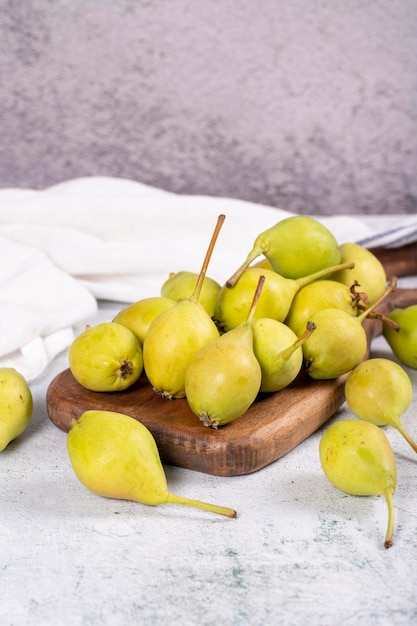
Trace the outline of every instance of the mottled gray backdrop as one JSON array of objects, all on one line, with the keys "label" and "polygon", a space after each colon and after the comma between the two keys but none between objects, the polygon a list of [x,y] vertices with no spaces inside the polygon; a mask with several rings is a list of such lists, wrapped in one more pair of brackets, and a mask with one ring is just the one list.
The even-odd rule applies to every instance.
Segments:
[{"label": "mottled gray backdrop", "polygon": [[130,178],[177,192],[231,196],[268,204],[301,213],[417,213],[417,1],[409,0],[0,0],[0,187],[18,186],[40,188],[78,176],[105,175]]}]

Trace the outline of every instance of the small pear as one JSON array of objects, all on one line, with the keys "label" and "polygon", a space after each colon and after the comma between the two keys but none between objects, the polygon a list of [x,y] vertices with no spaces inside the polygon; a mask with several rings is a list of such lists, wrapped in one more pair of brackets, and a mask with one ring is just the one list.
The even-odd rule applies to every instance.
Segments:
[{"label": "small pear", "polygon": [[260,390],[267,393],[276,392],[286,387],[293,382],[301,370],[303,363],[302,345],[315,329],[315,325],[311,322],[307,323],[305,331],[299,337],[284,323],[269,318],[253,319],[252,325],[254,353],[261,367],[262,376]]},{"label": "small pear", "polygon": [[144,339],[151,323],[160,313],[172,307],[176,301],[167,297],[161,297],[155,296],[142,299],[132,303],[124,308],[114,317],[113,321],[123,325],[130,329],[137,337],[143,346]]},{"label": "small pear", "polygon": [[358,313],[358,303],[361,294],[357,294],[354,285],[351,290],[345,284],[328,279],[321,279],[304,286],[298,291],[294,297],[287,315],[285,322],[297,335],[304,329],[307,322],[316,311],[326,308],[335,308],[343,310],[354,318]]},{"label": "small pear", "polygon": [[199,301],[199,297],[209,261],[220,229],[225,219],[225,215],[219,215],[193,294],[188,298],[179,301],[173,306],[156,317],[149,327],[143,345],[144,370],[150,383],[157,394],[168,399],[181,398],[185,397],[185,373],[194,355],[205,346],[219,337],[219,331],[216,325]]},{"label": "small pear", "polygon": [[2,367],[0,370],[0,452],[4,450],[10,442],[17,438],[28,426],[32,416],[33,408],[33,400],[31,391],[29,386],[22,374],[12,367]]},{"label": "small pear", "polygon": [[[168,278],[163,284],[161,288],[161,295],[176,301],[188,298],[193,294],[198,278],[198,274],[190,271],[180,271],[175,273],[171,273]],[[215,304],[217,300],[221,287],[219,283],[206,275],[203,281],[199,298],[199,302],[211,317],[213,316]]]},{"label": "small pear", "polygon": [[397,324],[397,329],[387,324],[383,324],[383,335],[395,356],[405,365],[411,368],[417,369],[417,304],[402,308],[396,308],[388,314],[388,318]]},{"label": "small pear", "polygon": [[255,400],[259,392],[262,374],[260,365],[254,353],[252,324],[253,316],[264,281],[261,275],[247,319],[244,324],[227,332],[198,352],[191,361],[186,373],[185,382],[186,398],[191,409],[204,425],[214,428],[230,423],[243,415]]},{"label": "small pear", "polygon": [[341,257],[337,241],[331,232],[317,220],[309,216],[292,216],[282,220],[257,236],[252,248],[245,261],[227,282],[228,286],[233,286],[242,274],[257,257],[264,255],[275,271],[287,278],[296,279],[339,264]]},{"label": "small pear", "polygon": [[347,267],[338,265],[324,270],[295,279],[286,278],[274,271],[258,267],[250,267],[244,271],[233,287],[223,286],[219,294],[214,313],[214,319],[219,327],[226,331],[241,325],[247,318],[256,286],[261,275],[265,276],[265,283],[256,308],[255,317],[260,318],[271,318],[283,322],[288,314],[293,298],[300,289],[310,283],[334,272],[336,268]]},{"label": "small pear", "polygon": [[383,294],[375,304],[361,312],[358,316],[354,317],[340,309],[322,309],[313,314],[309,320],[316,324],[316,329],[312,336],[307,339],[302,346],[306,370],[310,377],[314,379],[334,379],[349,372],[361,362],[367,353],[367,336],[362,323],[371,313],[393,290],[393,285],[389,285]]},{"label": "small pear", "polygon": [[176,495],[169,492],[165,474],[154,437],[144,425],[135,419],[125,414],[111,411],[89,410],[84,412],[78,420],[74,420],[67,436],[67,449],[71,465],[77,477],[83,485],[94,493],[103,497],[128,500],[154,506],[167,503],[181,504],[235,518],[237,513],[231,508],[214,505]]},{"label": "small pear", "polygon": [[359,496],[372,496],[379,495],[385,497],[388,507],[388,521],[384,545],[385,549],[391,547],[393,543],[394,513],[393,496],[396,486],[397,474],[395,457],[388,439],[383,431],[373,423],[354,420],[341,420],[334,423],[325,431],[320,440],[319,447],[319,455],[322,468],[327,478],[335,487],[348,494]]},{"label": "small pear", "polygon": [[358,418],[372,422],[378,426],[389,425],[398,430],[415,451],[417,453],[417,445],[405,430],[400,418],[410,406],[413,392],[410,378],[402,366],[387,358],[371,358],[358,365],[348,376],[345,387],[345,395],[347,403],[350,409]]},{"label": "small pear", "polygon": [[83,386],[91,391],[104,392],[121,391],[129,387],[138,380],[143,370],[143,356],[142,347],[139,340],[130,329],[116,322],[103,322],[93,326],[89,326],[75,338],[68,350],[69,365],[74,378]]},{"label": "small pear", "polygon": [[331,278],[346,285],[349,289],[356,282],[361,289],[361,291],[366,293],[368,300],[367,304],[372,304],[376,302],[383,293],[387,282],[387,278],[384,266],[372,252],[359,244],[347,242],[339,246],[341,257],[341,263],[353,263],[352,267],[337,271]]}]

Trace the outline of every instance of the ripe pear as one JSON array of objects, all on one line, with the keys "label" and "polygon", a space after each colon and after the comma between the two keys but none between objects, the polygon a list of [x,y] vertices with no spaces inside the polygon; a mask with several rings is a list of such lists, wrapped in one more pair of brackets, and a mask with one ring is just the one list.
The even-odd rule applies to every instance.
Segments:
[{"label": "ripe pear", "polygon": [[132,303],[123,309],[114,317],[113,321],[123,325],[130,329],[137,337],[143,346],[144,339],[151,322],[161,313],[174,305],[177,302],[171,298],[154,296],[142,299]]},{"label": "ripe pear", "polygon": [[214,428],[230,423],[243,415],[256,399],[260,388],[262,374],[260,365],[254,353],[252,324],[253,316],[264,281],[262,276],[258,284],[247,319],[244,324],[227,332],[198,352],[192,360],[186,372],[185,381],[186,398],[191,409],[204,425]]},{"label": "ripe pear", "polygon": [[327,478],[335,487],[348,494],[359,496],[369,496],[380,495],[385,498],[388,508],[388,522],[384,545],[385,549],[391,547],[393,542],[394,515],[393,496],[396,486],[397,474],[395,457],[388,439],[383,431],[373,423],[354,419],[337,421],[327,428],[320,440],[319,453],[322,468]]},{"label": "ripe pear", "polygon": [[142,347],[139,340],[130,329],[116,322],[103,322],[93,326],[89,326],[75,338],[68,350],[69,365],[74,378],[83,386],[91,391],[104,392],[121,391],[129,387],[138,380],[143,370],[143,358]]},{"label": "ripe pear", "polygon": [[18,437],[27,427],[32,416],[33,408],[33,400],[30,388],[25,378],[14,367],[2,367],[0,370],[0,452],[4,450],[10,442]]},{"label": "ripe pear", "polygon": [[394,287],[390,284],[376,303],[363,311],[356,318],[340,309],[322,309],[313,314],[310,319],[316,326],[315,332],[306,340],[302,346],[306,370],[310,377],[314,379],[334,379],[349,372],[361,362],[367,353],[367,336],[362,323],[372,312],[389,294]]},{"label": "ripe pear", "polygon": [[226,331],[241,325],[247,318],[256,286],[261,275],[265,276],[265,283],[256,308],[255,317],[260,318],[271,318],[283,322],[287,315],[294,297],[301,288],[310,283],[332,273],[338,268],[347,266],[335,266],[296,279],[286,278],[274,271],[259,267],[250,267],[244,271],[233,287],[228,287],[226,283],[220,291],[213,317],[219,327]]},{"label": "ripe pear", "polygon": [[202,502],[173,494],[168,491],[166,478],[154,437],[144,424],[125,414],[111,411],[89,410],[84,412],[78,420],[74,420],[67,436],[67,449],[71,465],[77,477],[83,485],[97,495],[110,498],[130,500],[153,506],[168,503],[181,504],[209,511],[230,517],[236,517],[236,512],[232,509]]},{"label": "ripe pear", "polygon": [[417,304],[402,308],[396,308],[389,313],[387,317],[397,324],[397,330],[391,326],[383,324],[383,335],[394,354],[403,364],[411,368],[417,369]]},{"label": "ripe pear", "polygon": [[302,345],[315,329],[315,325],[311,321],[307,323],[305,331],[299,337],[284,323],[269,318],[253,319],[252,325],[254,353],[261,367],[262,374],[260,391],[268,393],[278,391],[286,387],[293,382],[301,370],[303,363]]},{"label": "ripe pear", "polygon": [[383,293],[387,282],[387,278],[384,266],[372,252],[359,244],[347,242],[339,246],[341,257],[341,263],[353,262],[353,267],[337,271],[331,278],[350,287],[356,282],[360,287],[362,292],[366,293],[368,300],[367,304],[371,305],[376,302]]},{"label": "ripe pear", "polygon": [[220,229],[225,219],[225,215],[220,215],[211,239],[194,291],[190,297],[179,301],[172,307],[157,316],[150,326],[144,340],[143,347],[144,369],[147,377],[155,392],[162,397],[169,399],[185,397],[185,373],[193,357],[199,350],[219,337],[219,331],[216,325],[199,301],[199,297],[211,254]]},{"label": "ripe pear", "polygon": [[[168,278],[163,284],[161,288],[161,295],[176,301],[188,298],[193,294],[198,278],[198,274],[190,271],[178,271],[180,272],[170,274]],[[216,301],[221,288],[220,284],[212,278],[205,276],[203,281],[199,298],[200,303],[211,317],[213,314]]]},{"label": "ripe pear", "polygon": [[345,395],[347,403],[350,409],[358,418],[372,422],[378,426],[389,425],[396,428],[417,453],[417,445],[405,430],[400,418],[410,406],[413,393],[411,380],[407,373],[401,365],[389,359],[383,358],[371,358],[358,365],[348,376],[345,387]]},{"label": "ripe pear", "polygon": [[293,299],[288,313],[285,319],[285,323],[298,335],[304,329],[307,322],[316,311],[326,308],[335,308],[343,310],[354,318],[358,313],[358,301],[361,297],[355,292],[354,288],[350,289],[345,284],[328,279],[321,279],[304,286],[296,293]]},{"label": "ripe pear", "polygon": [[322,224],[314,218],[307,216],[292,216],[282,220],[257,236],[252,248],[245,261],[227,282],[228,286],[233,286],[242,274],[257,257],[264,255],[275,271],[287,278],[296,279],[341,263],[341,256],[338,247],[338,243],[332,233]]}]

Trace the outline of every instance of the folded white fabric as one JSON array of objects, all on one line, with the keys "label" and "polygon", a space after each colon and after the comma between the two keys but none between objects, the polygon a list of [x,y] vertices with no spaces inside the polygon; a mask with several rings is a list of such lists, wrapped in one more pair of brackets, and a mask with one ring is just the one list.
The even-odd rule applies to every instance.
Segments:
[{"label": "folded white fabric", "polygon": [[[218,214],[227,215],[210,262],[208,274],[222,283],[244,259],[258,233],[291,214],[284,210],[229,198],[181,195],[163,191],[129,180],[101,177],[73,179],[41,191],[18,189],[0,189],[0,366],[14,366],[31,381],[39,375],[54,356],[68,347],[77,328],[94,317],[99,299],[127,303],[152,295],[159,295],[160,287],[170,273],[184,269],[199,272]],[[403,245],[417,239],[417,215],[396,216],[353,216],[315,217],[331,230],[339,242],[356,241],[369,247]]]}]

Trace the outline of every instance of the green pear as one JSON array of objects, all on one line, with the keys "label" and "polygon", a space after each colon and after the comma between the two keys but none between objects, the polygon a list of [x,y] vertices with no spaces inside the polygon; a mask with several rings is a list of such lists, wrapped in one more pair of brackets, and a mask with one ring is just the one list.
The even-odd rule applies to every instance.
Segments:
[{"label": "green pear", "polygon": [[264,281],[261,275],[255,292],[247,319],[242,325],[227,332],[198,352],[192,360],[186,372],[185,381],[186,398],[191,409],[204,425],[214,428],[228,424],[243,415],[254,402],[259,392],[262,374],[260,365],[254,353],[252,322],[254,313]]},{"label": "green pear", "polygon": [[318,311],[311,316],[310,321],[316,325],[316,329],[312,336],[305,341],[302,347],[306,369],[311,378],[318,379],[333,379],[348,373],[362,361],[366,354],[368,346],[366,333],[362,323],[366,317],[370,316],[376,307],[384,301],[394,288],[394,283],[387,286],[384,292],[374,304],[361,312],[358,316],[354,317],[340,309],[323,309]]},{"label": "green pear", "polygon": [[220,229],[226,216],[220,215],[211,239],[194,291],[190,297],[179,301],[173,306],[156,317],[149,327],[143,345],[144,369],[147,377],[155,392],[162,397],[169,399],[181,398],[185,397],[185,373],[193,357],[199,350],[219,337],[219,331],[216,325],[199,301],[202,286],[211,254]]},{"label": "green pear", "polygon": [[168,503],[185,505],[231,517],[236,517],[236,511],[230,508],[210,504],[173,494],[168,490],[166,478],[154,437],[147,427],[132,417],[118,412],[94,410],[87,410],[78,420],[74,420],[67,436],[67,448],[70,462],[75,474],[83,485],[97,495],[110,498],[129,500],[152,506]]},{"label": "green pear", "polygon": [[310,283],[334,272],[336,268],[347,267],[338,265],[312,274],[295,279],[286,278],[274,271],[259,267],[250,267],[245,270],[233,287],[228,287],[226,283],[220,291],[213,317],[219,327],[223,330],[227,331],[240,325],[246,320],[251,304],[254,291],[261,275],[265,276],[265,283],[256,308],[255,317],[260,318],[271,318],[283,322],[288,314],[293,298],[300,289]]},{"label": "green pear", "polygon": [[389,425],[396,428],[417,453],[417,445],[406,431],[401,421],[401,417],[410,406],[413,393],[411,380],[404,368],[392,360],[380,357],[369,359],[361,363],[349,374],[345,386],[345,395],[347,403],[350,409],[358,418],[369,421],[379,426]]},{"label": "green pear", "polygon": [[388,508],[388,522],[384,545],[385,549],[391,547],[393,542],[394,515],[393,496],[396,486],[397,474],[395,457],[388,439],[383,431],[373,423],[353,419],[334,422],[322,435],[319,445],[319,455],[322,468],[327,478],[335,487],[348,494],[359,496],[385,496]]},{"label": "green pear", "polygon": [[32,416],[33,408],[33,400],[30,388],[25,378],[13,367],[2,367],[0,370],[0,452],[4,450],[10,442],[17,438],[27,427]]},{"label": "green pear", "polygon": [[388,318],[397,324],[398,330],[387,324],[383,324],[383,335],[395,356],[405,365],[411,368],[417,369],[417,304],[402,308],[396,308],[388,314]]},{"label": "green pear", "polygon": [[341,257],[341,263],[353,263],[352,267],[337,271],[331,278],[344,284],[349,287],[356,283],[367,296],[367,305],[373,304],[383,293],[387,282],[387,278],[384,266],[372,252],[359,244],[347,242],[339,246]]},{"label": "green pear", "polygon": [[328,279],[321,279],[304,286],[295,294],[284,323],[289,326],[297,335],[304,329],[307,322],[316,311],[327,308],[335,308],[343,310],[354,318],[358,313],[358,302],[361,296],[355,293],[354,286],[351,290],[345,284]]},{"label": "green pear", "polygon": [[[190,271],[178,271],[180,272],[170,274],[168,278],[163,284],[161,288],[161,295],[176,301],[183,299],[189,298],[192,294],[195,288],[198,278],[198,274]],[[221,287],[219,283],[206,275],[203,281],[199,298],[200,303],[210,316],[213,316],[215,304],[217,300]]]},{"label": "green pear", "polygon": [[269,393],[278,391],[286,387],[293,382],[301,370],[303,363],[302,345],[315,329],[315,325],[311,321],[307,323],[305,331],[299,337],[284,323],[268,318],[253,319],[252,325],[254,353],[261,367],[262,374],[260,391]]},{"label": "green pear", "polygon": [[257,257],[264,255],[275,271],[287,278],[296,279],[339,264],[341,256],[336,239],[330,231],[316,219],[309,216],[292,216],[282,220],[257,236],[252,248],[245,261],[227,282],[228,286],[233,286],[242,274]]},{"label": "green pear", "polygon": [[84,387],[92,391],[103,392],[121,391],[129,387],[138,380],[143,370],[143,358],[142,347],[139,340],[130,329],[116,322],[103,322],[93,326],[89,326],[74,339],[68,350],[68,356],[70,369],[75,379]]},{"label": "green pear", "polygon": [[146,334],[151,323],[160,313],[172,307],[177,301],[166,297],[155,296],[142,299],[132,303],[124,308],[114,317],[113,321],[123,325],[130,329],[137,336],[142,346]]}]

